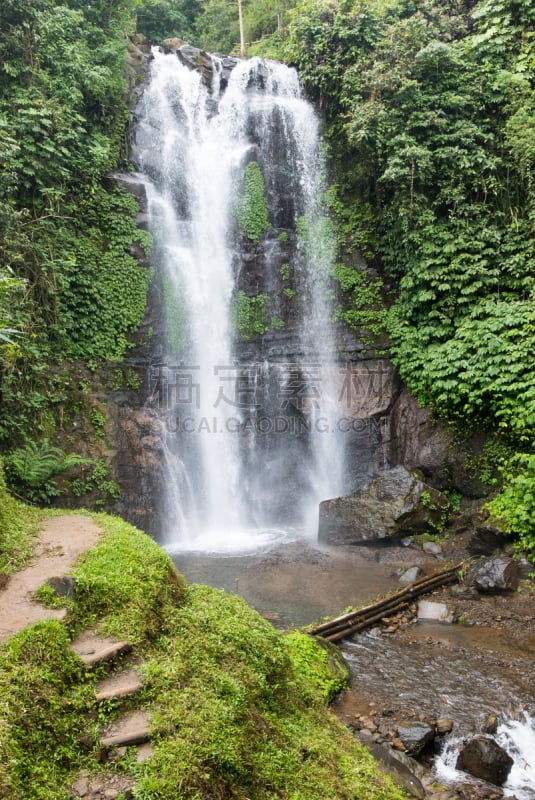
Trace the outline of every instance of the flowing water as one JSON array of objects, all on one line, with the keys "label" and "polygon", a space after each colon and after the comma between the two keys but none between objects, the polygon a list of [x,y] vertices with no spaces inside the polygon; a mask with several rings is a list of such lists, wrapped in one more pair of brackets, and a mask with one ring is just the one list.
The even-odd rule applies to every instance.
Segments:
[{"label": "flowing water", "polygon": [[[318,122],[311,105],[302,98],[296,71],[283,65],[258,59],[237,63],[224,81],[222,60],[212,55],[212,80],[183,64],[177,56],[154,50],[149,82],[137,113],[135,160],[148,188],[150,228],[155,238],[154,260],[163,270],[163,291],[169,336],[160,368],[159,399],[166,428],[164,447],[166,465],[162,507],[162,541],[170,550],[235,551],[259,548],[284,538],[290,515],[274,513],[273,506],[291,508],[292,524],[315,534],[318,501],[340,494],[344,452],[336,435],[336,400],[328,393],[335,349],[330,320],[332,313],[327,289],[333,257],[332,236],[322,209],[322,169]],[[238,363],[236,349],[237,290],[245,268],[240,246],[244,238],[237,226],[237,211],[248,166],[255,161],[263,174],[271,227],[287,229],[265,246],[264,270],[279,273],[281,242],[289,236],[296,240],[295,282],[302,294],[294,349],[322,383],[323,391],[311,399],[312,386],[300,411],[307,435],[298,439],[301,456],[286,457],[284,436],[265,448],[270,463],[260,451],[258,431],[243,435],[244,403],[234,401],[246,394],[253,405],[258,394],[259,363]],[[294,363],[278,387],[280,395],[308,369]],[[276,363],[263,366],[268,381]],[[333,435],[322,435],[326,424]],[[285,503],[280,503],[276,495],[285,495]]]}]

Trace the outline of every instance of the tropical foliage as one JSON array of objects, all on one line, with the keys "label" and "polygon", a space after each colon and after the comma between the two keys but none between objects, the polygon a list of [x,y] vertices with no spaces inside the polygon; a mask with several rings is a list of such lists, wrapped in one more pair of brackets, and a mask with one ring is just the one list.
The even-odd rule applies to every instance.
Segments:
[{"label": "tropical foliage", "polygon": [[[129,120],[126,87],[127,32],[133,28],[136,0],[97,0],[88,4],[75,0],[5,0],[0,7],[0,446],[4,451],[55,436],[55,427],[68,408],[74,384],[68,359],[104,360],[121,358],[129,345],[129,334],[138,328],[144,314],[149,275],[129,253],[134,241],[148,248],[147,237],[135,229],[136,202],[102,180],[126,155],[125,136]],[[14,469],[19,452],[15,451],[11,460]]]},{"label": "tropical foliage", "polygon": [[[535,63],[534,10],[531,3],[490,0],[472,5],[469,15],[465,4],[454,2],[438,5],[427,2],[332,2],[304,0],[291,13],[284,53],[299,69],[306,86],[323,111],[336,183],[331,205],[337,219],[342,255],[358,247],[382,279],[390,307],[388,318],[374,316],[388,328],[392,355],[409,387],[419,400],[465,432],[482,427],[523,453],[505,468],[506,488],[493,506],[525,543],[535,538],[531,498],[533,484],[532,455],[535,449],[535,390],[533,374],[535,267],[535,126]],[[357,329],[368,325],[370,308],[377,308],[378,283],[347,267],[338,270],[338,280],[354,294],[353,304],[339,309],[339,315]]]}]

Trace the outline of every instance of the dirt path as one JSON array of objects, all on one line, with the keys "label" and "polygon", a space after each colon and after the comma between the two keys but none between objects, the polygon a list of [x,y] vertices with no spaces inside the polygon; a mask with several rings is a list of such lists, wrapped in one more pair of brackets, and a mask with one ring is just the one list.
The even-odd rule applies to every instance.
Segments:
[{"label": "dirt path", "polygon": [[53,610],[44,608],[32,600],[32,593],[36,591],[43,582],[52,577],[65,575],[69,573],[78,557],[96,544],[102,532],[98,525],[88,516],[79,514],[54,517],[46,522],[40,536],[40,542],[30,565],[11,576],[5,588],[0,591],[0,642],[29,625],[50,618],[62,619],[66,613],[64,609]]}]

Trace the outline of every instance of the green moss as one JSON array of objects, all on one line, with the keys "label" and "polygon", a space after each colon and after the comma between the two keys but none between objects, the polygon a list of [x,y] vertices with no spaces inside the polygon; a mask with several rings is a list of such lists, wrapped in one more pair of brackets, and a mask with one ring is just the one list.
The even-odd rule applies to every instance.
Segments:
[{"label": "green moss", "polygon": [[137,796],[143,800],[162,798],[184,800],[220,797],[289,798],[303,800],[400,798],[401,794],[380,778],[374,761],[345,729],[337,724],[325,706],[325,698],[341,681],[330,672],[327,655],[313,639],[297,633],[285,638],[240,599],[207,587],[193,586],[188,589],[177,626],[164,655],[159,651],[147,666],[146,677],[153,704],[153,720],[157,741],[154,757],[142,767]]},{"label": "green moss", "polygon": [[276,315],[273,315],[270,320],[270,328],[274,330],[277,330],[282,329],[285,327],[285,323],[283,319]]},{"label": "green moss", "polygon": [[133,644],[156,638],[168,625],[175,607],[180,601],[183,591],[183,581],[174,569],[172,562],[165,552],[148,537],[121,519],[104,515],[96,515],[95,519],[104,529],[103,539],[98,545],[83,556],[74,573],[76,582],[75,601],[71,624],[76,630],[99,619],[103,632],[127,639]]},{"label": "green moss", "polygon": [[308,687],[313,694],[320,696],[325,703],[331,702],[338,693],[347,688],[349,680],[349,669],[337,647],[324,640],[317,640],[306,634],[294,630],[285,637],[285,641],[293,667],[306,681]]},{"label": "green moss", "polygon": [[80,743],[82,735],[88,736],[90,742],[96,739],[96,729],[87,716],[94,706],[94,682],[87,674],[80,659],[70,649],[66,631],[60,622],[52,620],[29,627],[12,637],[0,652],[0,683],[3,701],[0,705],[0,797],[24,800],[67,800],[71,796],[67,786],[69,773],[83,762],[87,755]]},{"label": "green moss", "polygon": [[280,268],[280,274],[283,281],[288,281],[290,277],[290,267],[289,263],[283,263]]},{"label": "green moss", "polygon": [[260,167],[256,162],[250,162],[247,167],[245,173],[243,191],[238,199],[235,211],[236,217],[241,228],[249,240],[257,244],[265,233],[271,228],[268,218],[268,209],[265,194],[265,183]]}]

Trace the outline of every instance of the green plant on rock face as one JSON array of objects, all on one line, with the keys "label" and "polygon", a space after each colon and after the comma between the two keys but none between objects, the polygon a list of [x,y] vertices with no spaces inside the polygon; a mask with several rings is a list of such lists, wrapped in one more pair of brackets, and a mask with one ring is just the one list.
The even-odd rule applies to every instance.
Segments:
[{"label": "green plant on rock face", "polygon": [[130,390],[135,391],[139,390],[142,384],[142,379],[135,370],[129,367],[130,368],[116,368],[110,371],[110,387],[112,391]]},{"label": "green plant on rock face", "polygon": [[89,414],[89,419],[97,437],[101,439],[104,439],[106,435],[106,417],[100,410],[96,408],[92,408]]},{"label": "green plant on rock face", "polygon": [[517,538],[515,545],[518,552],[524,553],[532,562],[535,558],[535,455],[527,454],[517,454],[502,470],[504,485],[500,493],[492,500],[485,507],[493,517],[504,520],[506,531]]},{"label": "green plant on rock face", "polygon": [[283,319],[276,315],[275,315],[271,317],[270,324],[270,328],[273,330],[279,330],[284,328],[285,327],[285,323]]},{"label": "green plant on rock face", "polygon": [[266,319],[266,296],[262,294],[252,297],[247,296],[241,289],[237,294],[235,303],[233,309],[233,314],[238,332],[243,341],[249,341],[256,336],[260,336],[265,334],[267,330]]},{"label": "green plant on rock face", "polygon": [[238,223],[249,240],[255,244],[259,242],[261,238],[271,227],[268,217],[268,209],[265,194],[265,183],[260,167],[256,162],[249,162],[245,172],[243,192],[238,199],[236,206],[235,213]]},{"label": "green plant on rock face", "polygon": [[81,466],[93,463],[91,459],[84,458],[76,454],[66,454],[61,448],[50,445],[47,438],[40,442],[31,442],[7,455],[4,460],[8,484],[30,501],[40,503],[46,503],[59,494],[58,488],[52,478],[75,466]]},{"label": "green plant on rock face", "polygon": [[70,484],[70,489],[75,497],[82,497],[83,495],[95,492],[101,495],[94,502],[94,506],[99,509],[105,508],[108,503],[117,501],[120,496],[120,488],[116,481],[110,478],[110,472],[103,459],[100,459],[94,466],[90,474],[83,478],[74,479]]},{"label": "green plant on rock face", "polygon": [[280,272],[281,278],[284,281],[288,281],[290,277],[290,267],[289,263],[283,263],[280,268]]}]

